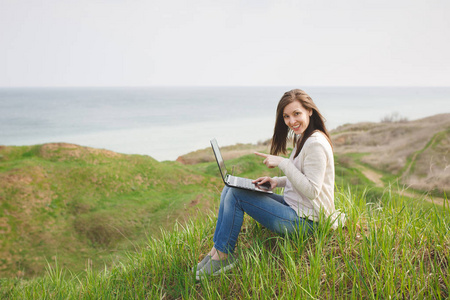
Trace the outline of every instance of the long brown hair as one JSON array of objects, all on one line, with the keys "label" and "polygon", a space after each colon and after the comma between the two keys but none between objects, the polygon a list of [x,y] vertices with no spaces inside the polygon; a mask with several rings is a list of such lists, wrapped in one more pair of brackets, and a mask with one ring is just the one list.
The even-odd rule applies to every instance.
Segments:
[{"label": "long brown hair", "polygon": [[[289,138],[293,137],[293,147],[297,146],[296,152],[294,158],[298,156],[306,140],[317,130],[321,131],[326,137],[331,146],[332,145],[330,137],[325,125],[325,120],[310,96],[302,90],[298,89],[294,89],[285,93],[280,100],[277,107],[275,127],[271,145],[271,155],[278,155],[279,153],[286,154],[286,145]],[[309,111],[312,111],[309,124],[299,139],[295,135],[291,129],[285,124],[283,116],[285,107],[295,101],[299,101],[302,106]]]}]

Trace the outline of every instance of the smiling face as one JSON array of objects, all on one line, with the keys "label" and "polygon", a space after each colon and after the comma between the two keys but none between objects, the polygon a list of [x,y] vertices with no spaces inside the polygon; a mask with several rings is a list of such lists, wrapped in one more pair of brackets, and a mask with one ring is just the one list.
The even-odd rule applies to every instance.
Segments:
[{"label": "smiling face", "polygon": [[311,114],[312,116],[312,110],[308,110],[304,108],[302,104],[298,101],[293,101],[284,108],[283,113],[283,118],[286,125],[296,134],[302,134],[306,130],[309,125],[310,119]]}]

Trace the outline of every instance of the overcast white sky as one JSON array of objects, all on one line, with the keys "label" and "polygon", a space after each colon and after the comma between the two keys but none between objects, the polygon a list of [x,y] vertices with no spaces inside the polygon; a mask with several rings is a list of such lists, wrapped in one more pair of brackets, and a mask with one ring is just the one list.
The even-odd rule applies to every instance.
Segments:
[{"label": "overcast white sky", "polygon": [[0,86],[110,86],[209,85],[358,86],[450,86],[450,0],[326,0],[288,1],[250,0],[246,1],[224,0],[127,0],[0,0]]}]

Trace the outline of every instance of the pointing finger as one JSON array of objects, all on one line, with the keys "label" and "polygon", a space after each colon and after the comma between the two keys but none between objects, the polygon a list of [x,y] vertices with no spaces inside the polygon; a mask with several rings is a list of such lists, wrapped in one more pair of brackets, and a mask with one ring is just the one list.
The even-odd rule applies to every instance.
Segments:
[{"label": "pointing finger", "polygon": [[254,154],[265,158],[269,157],[269,155],[267,154],[256,152],[254,152]]}]

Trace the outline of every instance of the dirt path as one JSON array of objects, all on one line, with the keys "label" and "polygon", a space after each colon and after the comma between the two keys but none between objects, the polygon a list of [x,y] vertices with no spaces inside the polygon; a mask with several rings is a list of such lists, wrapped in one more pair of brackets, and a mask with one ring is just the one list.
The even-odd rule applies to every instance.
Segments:
[{"label": "dirt path", "polygon": [[384,184],[381,179],[383,175],[368,168],[364,166],[360,165],[358,165],[358,167],[365,177],[374,183],[378,187],[384,187]]},{"label": "dirt path", "polygon": [[[386,187],[381,179],[383,175],[382,174],[377,172],[362,165],[357,164],[357,166],[364,176],[371,181],[378,187]],[[428,195],[424,194],[420,194],[412,192],[406,190],[402,190],[399,194],[403,196],[414,198],[422,198],[427,201],[431,203],[434,203],[443,206],[445,201],[443,198],[437,197],[432,197]],[[447,200],[447,205],[449,205],[449,200]]]}]

